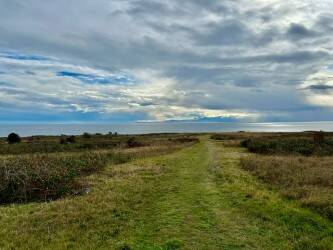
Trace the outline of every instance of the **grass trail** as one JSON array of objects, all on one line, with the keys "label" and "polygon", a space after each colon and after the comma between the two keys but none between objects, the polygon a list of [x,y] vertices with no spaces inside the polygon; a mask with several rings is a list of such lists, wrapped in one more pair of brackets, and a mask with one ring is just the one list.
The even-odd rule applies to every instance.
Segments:
[{"label": "grass trail", "polygon": [[278,193],[269,190],[249,174],[239,168],[239,158],[241,154],[240,149],[226,148],[220,143],[203,138],[202,142],[194,146],[169,155],[137,160],[127,164],[108,167],[104,172],[87,177],[92,186],[92,192],[85,196],[64,199],[46,204],[15,205],[6,207],[0,207],[0,249],[18,248],[25,249],[60,249],[69,248],[92,249],[246,249],[331,249],[333,242],[333,223],[308,210],[299,207],[297,203],[283,199]]}]

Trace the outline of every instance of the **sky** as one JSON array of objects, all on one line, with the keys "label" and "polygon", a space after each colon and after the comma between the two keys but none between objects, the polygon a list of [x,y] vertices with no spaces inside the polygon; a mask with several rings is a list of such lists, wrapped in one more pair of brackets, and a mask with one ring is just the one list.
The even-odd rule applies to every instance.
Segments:
[{"label": "sky", "polygon": [[326,121],[333,120],[333,0],[181,0],[59,0],[55,1],[35,0],[0,0],[0,123],[15,122],[121,122],[150,121],[227,121],[250,122]]}]

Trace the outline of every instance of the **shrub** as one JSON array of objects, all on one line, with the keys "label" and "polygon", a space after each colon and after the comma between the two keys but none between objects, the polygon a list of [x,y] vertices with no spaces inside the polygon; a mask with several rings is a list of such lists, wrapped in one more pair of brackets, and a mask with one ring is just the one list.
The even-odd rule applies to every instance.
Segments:
[{"label": "shrub", "polygon": [[64,138],[60,138],[60,144],[66,144],[66,139]]},{"label": "shrub", "polygon": [[211,135],[210,138],[210,139],[217,140],[224,140],[223,135],[219,134],[213,134],[215,135]]},{"label": "shrub", "polygon": [[88,133],[87,132],[83,133],[82,137],[86,139],[90,139],[91,137],[92,136]]},{"label": "shrub", "polygon": [[140,142],[138,141],[137,140],[135,137],[130,137],[127,141],[127,146],[130,148],[136,147],[140,147],[144,145]]},{"label": "shrub", "polygon": [[320,131],[321,132],[315,132],[313,136],[314,142],[316,145],[320,145],[324,143],[324,139],[325,135],[324,132]]},{"label": "shrub", "polygon": [[315,153],[319,154],[324,152],[320,149],[316,150],[314,142],[309,139],[297,138],[252,138],[242,142],[242,146],[247,148],[250,152],[254,153],[265,154],[289,154],[310,155]]},{"label": "shrub", "polygon": [[75,143],[76,141],[76,137],[75,136],[71,136],[67,138],[66,141],[66,142],[71,143]]},{"label": "shrub", "polygon": [[10,133],[12,134],[9,134],[7,138],[7,142],[10,144],[20,143],[21,141],[21,139],[19,135],[15,133]]},{"label": "shrub", "polygon": [[178,143],[195,143],[199,142],[199,139],[194,137],[181,137],[179,138],[172,139],[170,140]]},{"label": "shrub", "polygon": [[240,147],[244,147],[247,148],[250,143],[251,143],[251,139],[245,139],[247,140],[243,140],[240,145],[242,146]]}]

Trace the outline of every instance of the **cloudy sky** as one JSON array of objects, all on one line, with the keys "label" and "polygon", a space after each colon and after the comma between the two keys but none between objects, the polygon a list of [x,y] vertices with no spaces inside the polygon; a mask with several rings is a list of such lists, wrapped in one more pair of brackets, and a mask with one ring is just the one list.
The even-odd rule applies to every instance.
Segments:
[{"label": "cloudy sky", "polygon": [[0,0],[0,122],[113,122],[187,120],[208,121],[256,121],[261,122],[284,121],[316,121],[333,120],[333,0],[325,0],[164,0],[59,0],[55,1],[35,0]]}]

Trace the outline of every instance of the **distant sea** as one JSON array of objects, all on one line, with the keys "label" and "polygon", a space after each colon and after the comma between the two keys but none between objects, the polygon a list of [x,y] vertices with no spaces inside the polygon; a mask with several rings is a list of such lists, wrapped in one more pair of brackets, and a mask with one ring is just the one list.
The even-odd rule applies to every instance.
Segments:
[{"label": "distant sea", "polygon": [[269,123],[226,123],[180,122],[171,122],[167,123],[139,123],[109,124],[94,124],[90,123],[74,124],[4,124],[0,124],[0,137],[7,136],[9,133],[14,132],[22,136],[41,135],[59,135],[63,134],[68,135],[78,135],[85,132],[92,133],[101,133],[116,132],[119,134],[138,134],[161,133],[180,133],[185,132],[189,133],[214,132],[235,132],[240,131],[263,132],[290,132],[313,131],[333,131],[333,122],[303,122]]}]

